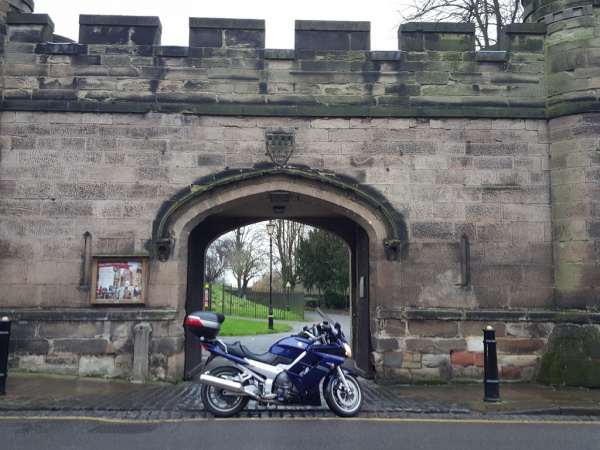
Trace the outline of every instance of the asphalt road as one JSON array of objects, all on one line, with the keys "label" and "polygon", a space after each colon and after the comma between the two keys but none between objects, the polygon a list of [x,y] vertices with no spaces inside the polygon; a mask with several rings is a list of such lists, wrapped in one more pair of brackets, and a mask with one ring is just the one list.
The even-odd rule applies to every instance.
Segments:
[{"label": "asphalt road", "polygon": [[470,449],[503,450],[514,448],[533,450],[573,449],[584,450],[599,449],[600,423],[576,422],[534,422],[397,419],[259,419],[200,420],[169,422],[130,422],[115,420],[105,421],[69,419],[46,420],[17,418],[13,419],[0,418],[0,428],[3,449],[73,449],[100,450],[125,448],[129,450],[168,449],[258,449],[263,450],[350,449],[428,449],[460,450]]}]

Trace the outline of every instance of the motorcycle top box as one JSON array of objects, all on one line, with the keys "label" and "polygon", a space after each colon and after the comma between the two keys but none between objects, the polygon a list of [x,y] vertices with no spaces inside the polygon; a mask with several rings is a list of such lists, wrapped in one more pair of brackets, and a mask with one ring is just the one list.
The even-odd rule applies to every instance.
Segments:
[{"label": "motorcycle top box", "polygon": [[216,337],[221,329],[221,325],[224,321],[225,317],[223,314],[205,311],[196,311],[186,317],[186,327],[195,335],[201,338],[212,340],[216,339]]}]

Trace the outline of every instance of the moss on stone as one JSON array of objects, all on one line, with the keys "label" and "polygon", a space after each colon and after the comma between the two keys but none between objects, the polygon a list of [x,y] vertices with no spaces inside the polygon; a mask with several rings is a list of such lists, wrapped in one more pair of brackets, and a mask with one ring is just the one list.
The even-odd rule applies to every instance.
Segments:
[{"label": "moss on stone", "polygon": [[376,194],[353,183],[349,180],[345,180],[338,177],[333,177],[319,172],[285,167],[276,167],[267,169],[229,174],[209,183],[200,183],[191,186],[190,190],[172,203],[162,216],[157,228],[156,239],[162,237],[169,221],[179,210],[202,194],[222,186],[253,178],[282,174],[300,177],[325,183],[347,191],[367,202],[384,217],[390,232],[390,237],[400,239],[407,236],[402,217],[398,223],[397,215],[389,205],[382,202]]},{"label": "moss on stone", "polygon": [[582,327],[574,325],[557,325],[551,335],[549,341],[548,346],[542,358],[536,380],[544,384],[555,385],[577,386],[589,388],[600,388],[600,332],[596,328],[589,326]]},{"label": "moss on stone", "polygon": [[568,311],[563,312],[556,312],[555,316],[557,323],[586,324],[590,322],[589,321],[587,314],[582,312]]}]

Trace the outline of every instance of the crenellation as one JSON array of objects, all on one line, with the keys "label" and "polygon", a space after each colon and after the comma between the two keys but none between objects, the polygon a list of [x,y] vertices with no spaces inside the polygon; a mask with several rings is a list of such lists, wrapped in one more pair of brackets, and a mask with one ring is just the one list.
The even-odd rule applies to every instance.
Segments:
[{"label": "crenellation", "polygon": [[[12,107],[20,107],[17,101],[40,100],[59,106],[62,101],[86,111],[96,102],[98,109],[122,110],[124,102],[137,103],[136,111],[144,104],[184,109],[184,105],[193,104],[197,110],[205,110],[210,103],[224,113],[238,113],[238,108],[230,108],[233,99],[223,94],[228,91],[248,95],[235,97],[236,103],[249,104],[255,111],[287,111],[273,108],[285,105],[302,114],[312,115],[322,108],[378,116],[377,110],[408,116],[413,109],[447,115],[457,107],[467,114],[475,114],[473,108],[481,108],[495,117],[500,108],[529,106],[532,110],[543,107],[543,90],[524,89],[520,95],[517,87],[540,81],[520,75],[506,78],[490,78],[496,73],[511,73],[501,66],[512,52],[474,52],[470,46],[457,48],[453,43],[457,36],[472,35],[470,28],[451,24],[406,24],[403,33],[425,33],[424,44],[418,51],[404,49],[386,52],[371,52],[363,35],[371,32],[368,24],[360,22],[329,22],[297,21],[297,34],[304,36],[319,36],[320,42],[334,42],[333,49],[321,49],[310,43],[312,38],[299,38],[299,47],[293,50],[264,50],[264,21],[224,19],[190,19],[191,33],[195,40],[190,47],[160,47],[160,19],[153,17],[103,16],[81,16],[81,43],[39,42],[35,51],[40,58],[35,70],[24,64],[7,64],[7,74],[13,76],[34,76],[40,79],[41,90],[6,90],[4,99],[13,101]],[[170,84],[167,94],[152,95],[153,87],[167,80],[204,80],[199,95],[187,95],[187,88]],[[73,90],[67,85],[58,91],[51,88],[55,81],[45,81],[46,77],[79,79]],[[144,91],[128,92],[127,79],[138,79],[149,87]],[[328,33],[347,36],[348,45],[324,39]],[[449,48],[428,47],[429,39],[452,42]],[[260,83],[257,87],[248,85],[243,92],[234,87],[245,81]],[[219,42],[202,42],[203,34],[218,37]],[[86,78],[97,79],[98,91],[92,90]],[[414,79],[417,83],[394,87],[405,79]],[[140,34],[136,40],[124,39],[126,29],[131,35]],[[272,65],[276,61],[291,61],[291,66]],[[461,88],[452,85],[456,79],[466,84]],[[355,110],[345,109],[348,105],[361,108]]]},{"label": "crenellation", "polygon": [[475,26],[472,24],[454,24],[442,23],[416,22],[414,23],[402,24],[399,28],[398,33],[399,49],[405,51],[424,51],[428,50],[437,51],[443,50],[452,51],[475,51]]},{"label": "crenellation", "polygon": [[36,43],[51,42],[54,34],[54,23],[47,14],[25,14],[9,12],[7,16],[7,34],[8,42],[31,43]]},{"label": "crenellation", "polygon": [[80,15],[79,43],[84,44],[132,45],[136,45],[140,46],[147,45],[151,46],[160,45],[162,26],[158,17],[124,16],[84,15]]},{"label": "crenellation", "polygon": [[524,53],[543,53],[546,33],[546,26],[542,23],[524,23],[522,24],[517,23],[508,25],[503,28],[500,45],[502,50],[510,52],[514,52],[518,51]]},{"label": "crenellation", "polygon": [[213,48],[264,48],[265,30],[265,20],[237,19],[190,18],[189,22],[190,30],[190,47]]}]

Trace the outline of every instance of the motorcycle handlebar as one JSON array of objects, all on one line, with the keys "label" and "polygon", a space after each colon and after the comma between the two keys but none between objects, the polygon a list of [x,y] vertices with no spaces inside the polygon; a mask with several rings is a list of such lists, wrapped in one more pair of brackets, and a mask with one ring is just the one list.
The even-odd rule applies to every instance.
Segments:
[{"label": "motorcycle handlebar", "polygon": [[322,322],[324,323],[313,324],[312,327],[304,326],[300,336],[307,338],[313,342],[321,341],[322,345],[332,341],[337,341],[337,337],[333,331],[333,329],[328,322]]}]

